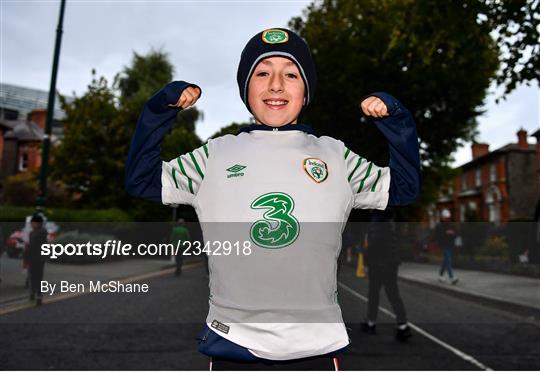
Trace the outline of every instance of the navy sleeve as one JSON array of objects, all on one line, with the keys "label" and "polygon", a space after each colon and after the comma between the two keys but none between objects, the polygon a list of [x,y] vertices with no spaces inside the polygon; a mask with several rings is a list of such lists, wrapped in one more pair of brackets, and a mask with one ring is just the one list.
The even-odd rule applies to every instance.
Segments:
[{"label": "navy sleeve", "polygon": [[390,154],[389,164],[391,180],[390,179],[389,197],[388,206],[401,206],[410,204],[416,201],[420,194],[421,186],[421,175],[418,138],[414,119],[408,110],[394,97],[387,93],[381,92],[377,92],[365,97],[374,96],[380,98],[386,105],[389,113],[388,117],[373,119],[378,129],[381,131],[388,141]]},{"label": "navy sleeve", "polygon": [[161,203],[162,184],[161,179],[162,168],[161,145],[164,137],[170,130],[175,120],[177,113],[182,109],[177,107],[171,107],[167,105],[177,103],[184,89],[190,86],[200,88],[196,85],[181,81],[175,81],[168,84],[149,99],[145,105],[140,116],[130,145],[125,172],[125,189],[130,195]]}]

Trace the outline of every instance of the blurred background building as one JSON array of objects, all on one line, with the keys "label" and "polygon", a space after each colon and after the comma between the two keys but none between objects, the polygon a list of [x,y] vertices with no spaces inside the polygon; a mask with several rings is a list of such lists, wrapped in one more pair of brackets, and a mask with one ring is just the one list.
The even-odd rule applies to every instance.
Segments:
[{"label": "blurred background building", "polygon": [[[36,170],[41,166],[41,143],[43,139],[47,113],[46,109],[49,92],[2,83],[0,88],[0,163],[1,167],[0,176],[0,188],[4,178],[21,172]],[[60,106],[57,98],[53,118],[51,143],[55,144],[62,139],[63,131],[62,120],[65,115]],[[73,100],[68,97],[68,101]]]},{"label": "blurred background building", "polygon": [[452,212],[453,219],[457,222],[476,221],[486,221],[498,223],[522,219],[531,219],[534,214],[537,201],[540,197],[540,144],[538,140],[540,130],[531,135],[537,137],[536,144],[528,143],[528,132],[521,128],[517,133],[517,143],[509,143],[491,152],[487,143],[475,143],[471,145],[472,155],[472,160],[464,164],[456,169],[456,175],[448,182],[441,187],[438,201],[432,206],[429,214],[433,222],[438,221],[441,211],[446,208]]}]

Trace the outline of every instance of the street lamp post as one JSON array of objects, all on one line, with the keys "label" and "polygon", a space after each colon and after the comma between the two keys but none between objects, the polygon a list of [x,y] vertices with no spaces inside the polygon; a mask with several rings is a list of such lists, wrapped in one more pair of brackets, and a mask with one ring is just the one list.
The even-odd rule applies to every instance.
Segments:
[{"label": "street lamp post", "polygon": [[47,194],[47,180],[48,164],[50,143],[50,139],[54,110],[56,84],[58,65],[63,27],[62,29],[63,23],[65,4],[65,0],[61,0],[60,8],[60,12],[58,24],[56,31],[56,37],[51,79],[48,100],[46,123],[42,146],[42,161],[40,175],[40,181],[39,194],[36,203],[36,209],[44,209]]}]

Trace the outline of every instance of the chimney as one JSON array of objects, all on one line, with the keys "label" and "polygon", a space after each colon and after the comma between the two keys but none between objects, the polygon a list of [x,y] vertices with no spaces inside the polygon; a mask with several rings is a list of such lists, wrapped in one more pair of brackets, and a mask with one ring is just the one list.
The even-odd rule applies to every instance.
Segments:
[{"label": "chimney", "polygon": [[472,154],[472,158],[475,159],[489,153],[489,144],[483,143],[473,143],[471,146]]},{"label": "chimney", "polygon": [[45,129],[47,110],[45,109],[34,109],[30,114],[30,121],[31,121],[37,124],[40,128]]},{"label": "chimney", "polygon": [[527,131],[523,129],[521,129],[517,132],[518,140],[518,147],[521,149],[528,149],[529,147],[527,140]]}]

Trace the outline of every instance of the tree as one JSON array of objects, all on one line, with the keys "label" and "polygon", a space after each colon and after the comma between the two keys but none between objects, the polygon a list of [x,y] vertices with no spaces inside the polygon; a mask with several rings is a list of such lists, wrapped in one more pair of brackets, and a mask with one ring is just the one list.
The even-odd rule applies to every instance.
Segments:
[{"label": "tree", "polygon": [[387,164],[386,142],[375,127],[366,123],[360,112],[359,103],[366,94],[383,90],[393,94],[408,107],[416,121],[420,140],[421,156],[424,167],[424,178],[434,177],[449,164],[452,154],[463,141],[471,140],[476,132],[476,120],[498,66],[498,48],[489,34],[489,26],[477,22],[478,3],[472,0],[463,2],[443,2],[431,0],[326,0],[309,6],[302,17],[293,18],[288,24],[307,40],[311,47],[317,68],[318,84],[315,100],[306,113],[307,121],[321,132],[344,140],[349,148],[378,163]]},{"label": "tree", "polygon": [[117,132],[114,124],[119,111],[115,104],[115,94],[104,77],[97,78],[92,70],[92,81],[88,86],[88,90],[82,97],[76,97],[72,102],[68,102],[61,95],[60,100],[62,108],[66,114],[64,122],[64,137],[61,143],[52,150],[51,175],[53,179],[62,181],[68,192],[82,194],[81,203],[90,206],[104,206],[116,203],[121,186],[115,180],[123,171],[122,159],[119,148],[125,148],[125,139]]},{"label": "tree", "polygon": [[220,130],[213,134],[210,138],[215,138],[223,136],[228,134],[232,134],[234,135],[238,134],[241,129],[250,125],[252,123],[238,123],[234,122],[220,129]]},{"label": "tree", "polygon": [[[115,86],[119,92],[119,101],[121,109],[119,120],[124,128],[129,128],[127,135],[131,138],[138,118],[144,105],[149,98],[165,85],[171,81],[174,69],[167,54],[161,51],[152,50],[148,55],[144,56],[134,53],[131,65],[124,68],[122,72],[115,76]],[[195,124],[202,117],[202,113],[193,107],[188,110],[181,111],[177,116],[176,121],[170,133],[164,140],[162,153],[163,158],[169,159],[192,150],[201,145],[201,141],[195,133]],[[127,148],[125,154],[127,157]]]},{"label": "tree", "polygon": [[[84,206],[101,207],[117,206],[130,209],[136,217],[153,218],[159,219],[168,215],[168,209],[158,204],[133,199],[124,191],[124,173],[130,141],[143,106],[150,97],[172,79],[173,68],[166,53],[153,50],[144,56],[134,53],[132,62],[116,75],[111,87],[105,78],[96,78],[94,70],[92,81],[84,95],[69,103],[61,97],[62,106],[66,114],[64,129],[65,137],[58,147],[54,149],[53,168],[52,174],[54,178],[63,181],[69,191],[81,193],[80,203]],[[196,121],[201,117],[202,113],[193,108],[179,113],[170,134],[165,138],[163,145],[163,158],[168,159],[189,151],[202,143],[194,132]]]},{"label": "tree", "polygon": [[195,125],[202,115],[194,106],[188,109],[179,113],[175,125],[165,139],[162,145],[162,159],[169,160],[175,158],[202,145],[202,140],[194,133]]},{"label": "tree", "polygon": [[491,30],[497,42],[501,47],[500,59],[501,63],[501,68],[497,75],[497,83],[505,88],[503,97],[511,92],[521,83],[529,85],[531,81],[540,81],[540,30],[539,26],[540,21],[539,0],[515,0],[511,1],[493,0],[482,0],[484,7],[479,13],[478,22],[486,23]]}]

